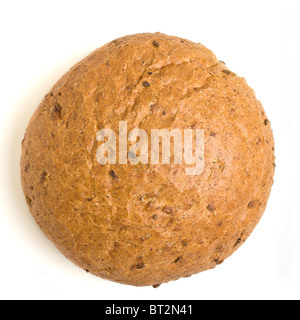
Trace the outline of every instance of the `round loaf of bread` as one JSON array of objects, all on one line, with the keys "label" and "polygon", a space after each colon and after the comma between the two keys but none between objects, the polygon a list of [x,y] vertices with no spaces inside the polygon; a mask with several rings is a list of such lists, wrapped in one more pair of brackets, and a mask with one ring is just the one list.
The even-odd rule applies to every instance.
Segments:
[{"label": "round loaf of bread", "polygon": [[[266,207],[273,182],[274,168],[274,142],[270,123],[261,104],[245,80],[229,70],[212,52],[200,44],[158,33],[127,36],[116,40],[96,50],[66,73],[45,97],[31,119],[22,144],[21,171],[22,185],[29,208],[36,222],[47,236],[67,258],[83,269],[97,276],[120,283],[138,286],[158,285],[210,269],[220,264],[245,242],[260,219]],[[186,175],[186,162],[177,165],[172,159],[170,164],[144,164],[120,163],[118,144],[116,163],[100,164],[97,160],[97,151],[104,142],[97,138],[100,130],[107,129],[113,130],[118,143],[120,135],[119,126],[121,121],[127,121],[127,133],[136,128],[142,129],[148,134],[150,147],[151,129],[164,129],[201,129],[204,133],[204,169],[200,175]]]}]

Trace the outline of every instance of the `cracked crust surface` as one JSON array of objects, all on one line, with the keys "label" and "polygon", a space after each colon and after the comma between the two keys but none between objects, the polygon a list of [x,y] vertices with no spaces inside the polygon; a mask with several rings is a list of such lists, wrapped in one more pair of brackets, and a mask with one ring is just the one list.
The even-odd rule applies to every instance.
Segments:
[{"label": "cracked crust surface", "polygon": [[[58,81],[44,99],[30,120],[22,146],[21,169],[22,184],[26,199],[35,221],[66,257],[82,268],[100,277],[122,283],[138,286],[155,285],[188,276],[212,268],[221,263],[235,251],[249,236],[264,212],[273,182],[274,166],[274,142],[271,128],[262,106],[245,80],[233,73],[203,45],[157,33],[128,36],[116,40],[96,50],[75,66]],[[184,129],[193,128],[204,129],[205,139],[205,159],[204,172],[198,176],[185,176],[185,165],[99,165],[96,160],[96,152],[101,143],[96,141],[97,131],[107,127],[118,133],[119,121],[128,121],[128,132],[135,128],[145,129],[150,137],[150,129]]]}]

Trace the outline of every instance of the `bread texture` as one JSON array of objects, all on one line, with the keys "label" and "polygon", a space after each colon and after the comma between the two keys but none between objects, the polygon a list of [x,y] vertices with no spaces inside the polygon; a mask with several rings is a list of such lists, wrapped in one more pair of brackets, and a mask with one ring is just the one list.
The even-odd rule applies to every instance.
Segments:
[{"label": "bread texture", "polygon": [[[270,123],[261,104],[245,80],[229,70],[224,63],[219,61],[212,52],[200,44],[159,33],[128,36],[118,39],[98,49],[76,65],[59,80],[45,97],[30,120],[22,145],[21,168],[21,177],[23,189],[31,214],[44,233],[68,259],[85,270],[102,278],[125,284],[137,286],[154,286],[214,268],[221,263],[243,244],[255,227],[264,213],[272,186],[275,165],[274,142]],[[100,129],[109,128],[115,131],[118,139],[119,121],[128,121],[128,131],[139,127],[150,134],[150,129],[196,128],[204,130],[205,140],[204,172],[197,176],[187,176],[185,170],[187,165],[122,164],[112,164],[100,165],[96,159],[96,151],[103,142],[96,141],[97,133]]]}]

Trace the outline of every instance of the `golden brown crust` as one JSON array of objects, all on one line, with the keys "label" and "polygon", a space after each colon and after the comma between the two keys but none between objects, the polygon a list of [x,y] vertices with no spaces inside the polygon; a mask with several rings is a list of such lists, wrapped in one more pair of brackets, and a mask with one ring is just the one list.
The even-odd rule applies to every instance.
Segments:
[{"label": "golden brown crust", "polygon": [[[213,268],[233,253],[248,237],[260,219],[265,209],[273,181],[274,167],[274,142],[271,128],[262,106],[244,79],[231,72],[204,46],[186,40],[158,33],[154,34],[139,34],[118,39],[95,51],[75,66],[59,80],[42,102],[30,121],[22,146],[21,171],[23,189],[31,212],[37,223],[67,258],[84,269],[100,277],[122,283],[139,286],[154,285],[163,283]],[[184,165],[99,165],[96,160],[96,151],[101,143],[96,141],[97,130],[104,128],[114,129],[116,134],[120,120],[128,120],[128,131],[134,128],[144,129],[148,132],[154,128],[203,128],[205,133],[205,170],[200,176],[186,176]]]}]

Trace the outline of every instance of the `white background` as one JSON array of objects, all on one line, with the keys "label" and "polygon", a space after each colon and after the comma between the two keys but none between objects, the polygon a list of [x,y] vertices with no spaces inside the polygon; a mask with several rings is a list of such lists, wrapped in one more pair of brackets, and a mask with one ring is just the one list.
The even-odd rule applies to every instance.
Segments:
[{"label": "white background", "polygon": [[[0,299],[200,299],[300,299],[300,206],[299,169],[300,165],[299,144],[299,67],[300,61],[299,38],[299,1],[254,0],[190,1],[163,0],[135,1],[75,1],[57,0],[45,1],[6,1],[0,0],[0,86],[1,90],[0,117]],[[216,269],[162,286],[158,289],[149,288],[137,288],[113,283],[87,274],[67,260],[46,238],[35,224],[26,205],[20,185],[19,170],[20,146],[28,122],[33,112],[54,83],[72,66],[96,48],[118,37],[129,34],[157,31],[189,39],[203,44],[214,51],[218,58],[226,62],[228,67],[241,76],[245,77],[263,104],[273,127],[276,144],[277,168],[274,185],[266,213],[260,223],[246,243],[231,257]]]}]

